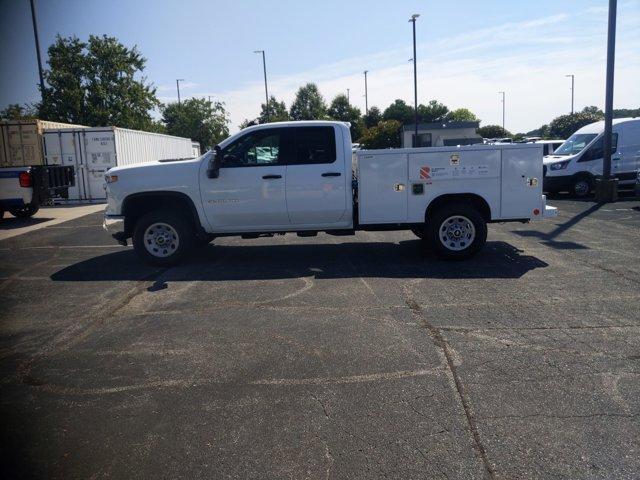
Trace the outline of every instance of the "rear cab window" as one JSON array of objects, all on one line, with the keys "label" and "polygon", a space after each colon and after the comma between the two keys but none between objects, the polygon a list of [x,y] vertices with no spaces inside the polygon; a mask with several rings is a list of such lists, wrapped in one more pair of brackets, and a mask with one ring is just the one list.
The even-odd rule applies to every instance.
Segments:
[{"label": "rear cab window", "polygon": [[288,164],[300,165],[311,164],[330,164],[335,162],[337,158],[335,132],[334,127],[330,126],[312,126],[310,127],[296,127],[292,130],[294,133],[294,154]]}]

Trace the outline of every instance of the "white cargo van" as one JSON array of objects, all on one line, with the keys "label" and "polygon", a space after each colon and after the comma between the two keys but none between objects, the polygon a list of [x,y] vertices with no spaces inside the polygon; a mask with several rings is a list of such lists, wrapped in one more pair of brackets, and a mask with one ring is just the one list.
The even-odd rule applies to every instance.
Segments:
[{"label": "white cargo van", "polygon": [[[544,157],[544,190],[553,193],[567,191],[578,197],[583,197],[587,195],[595,188],[595,178],[603,174],[603,142],[604,120],[586,126],[578,130],[551,155]],[[613,119],[611,174],[623,185],[633,186],[637,171],[640,167],[640,118]]]}]

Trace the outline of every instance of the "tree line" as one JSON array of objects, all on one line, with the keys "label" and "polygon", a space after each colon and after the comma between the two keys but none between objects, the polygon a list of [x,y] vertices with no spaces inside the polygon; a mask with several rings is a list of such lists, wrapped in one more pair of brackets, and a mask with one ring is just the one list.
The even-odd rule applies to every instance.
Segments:
[{"label": "tree line", "polygon": [[[203,148],[211,148],[229,135],[229,116],[224,103],[196,98],[162,104],[157,97],[157,89],[143,76],[146,60],[136,47],[128,48],[113,37],[91,35],[86,43],[75,36],[65,37],[58,36],[48,50],[48,67],[44,72],[46,86],[41,93],[42,101],[31,105],[12,104],[0,112],[0,117],[10,119],[37,118],[89,126],[109,125],[186,137],[199,141]],[[346,95],[338,94],[328,104],[314,83],[307,83],[298,90],[289,108],[273,95],[261,106],[258,118],[243,121],[240,127],[278,121],[327,119],[350,122],[352,138],[367,148],[387,148],[400,146],[402,125],[414,124],[414,108],[399,98],[382,110],[374,105],[365,113],[350,103]],[[527,136],[539,136],[545,138],[566,138],[582,126],[603,119],[603,112],[595,107],[586,107],[582,111],[557,117],[549,123],[527,133],[512,134],[498,125],[489,125],[478,128],[478,133],[485,138],[509,137],[517,139]],[[439,101],[433,100],[417,106],[418,123],[462,121],[481,121],[474,113],[465,108],[451,110]],[[640,116],[640,108],[614,110],[614,117]],[[161,114],[161,120],[155,120],[151,114],[156,108]]]}]

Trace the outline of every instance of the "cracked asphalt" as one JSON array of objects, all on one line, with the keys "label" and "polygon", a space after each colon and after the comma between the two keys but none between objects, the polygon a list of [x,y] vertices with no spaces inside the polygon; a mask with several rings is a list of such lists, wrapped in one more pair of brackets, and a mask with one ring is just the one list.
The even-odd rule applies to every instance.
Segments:
[{"label": "cracked asphalt", "polygon": [[549,201],[560,208],[559,218],[539,223],[490,225],[487,247],[473,260],[460,263],[439,262],[408,232],[361,232],[353,237],[298,238],[293,235],[258,240],[218,239],[178,268],[156,269],[140,265],[131,248],[115,245],[102,230],[100,213],[91,214],[0,241],[0,422],[3,478],[144,478],[337,479],[341,478],[454,479],[638,479],[640,471],[640,201],[629,197],[608,206],[559,198]]}]

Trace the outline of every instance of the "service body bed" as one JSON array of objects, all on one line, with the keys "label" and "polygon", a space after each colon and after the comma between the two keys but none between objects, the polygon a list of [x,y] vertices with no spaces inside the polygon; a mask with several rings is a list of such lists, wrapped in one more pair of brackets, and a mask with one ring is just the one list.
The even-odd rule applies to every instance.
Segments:
[{"label": "service body bed", "polygon": [[477,145],[473,146],[375,150],[364,150],[356,152],[356,166],[358,182],[358,211],[360,224],[420,223],[425,221],[425,211],[434,199],[443,195],[473,194],[483,199],[489,207],[491,221],[522,221],[556,215],[556,208],[546,206],[546,200],[542,193],[542,147],[535,144],[510,145]]}]

